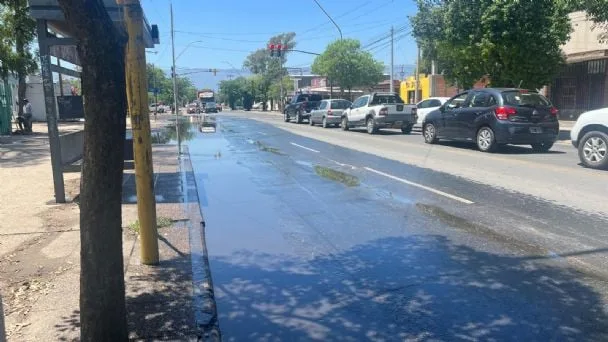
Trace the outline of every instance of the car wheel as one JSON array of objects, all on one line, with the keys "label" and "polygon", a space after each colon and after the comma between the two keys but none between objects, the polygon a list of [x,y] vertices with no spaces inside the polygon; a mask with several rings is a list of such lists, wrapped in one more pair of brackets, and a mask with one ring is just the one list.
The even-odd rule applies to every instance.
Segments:
[{"label": "car wheel", "polygon": [[602,132],[597,131],[593,131],[584,135],[579,144],[579,157],[582,163],[587,167],[595,169],[608,169],[608,158],[607,154],[608,146],[608,135]]},{"label": "car wheel", "polygon": [[308,120],[308,122],[310,126],[314,126],[314,122],[312,118],[312,115],[311,115]]},{"label": "car wheel", "polygon": [[323,128],[327,128],[328,126],[326,117],[323,117],[322,122],[322,126]]},{"label": "car wheel", "polygon": [[366,122],[366,129],[368,134],[373,134],[377,133],[378,129],[376,124],[373,118],[369,117]]},{"label": "car wheel", "polygon": [[296,113],[296,123],[300,124],[302,123],[302,119],[301,112],[299,111],[297,112]]},{"label": "car wheel", "polygon": [[413,126],[412,124],[408,124],[401,127],[401,130],[403,134],[410,134],[413,128]]},{"label": "car wheel", "polygon": [[284,122],[289,122],[290,120],[289,113],[288,115],[285,111],[284,116]]},{"label": "car wheel", "polygon": [[432,123],[428,123],[424,126],[423,131],[424,139],[425,143],[429,144],[433,144],[437,142],[438,140],[435,127]]},{"label": "car wheel", "polygon": [[343,117],[341,123],[341,129],[344,131],[348,131],[349,129],[348,125],[348,121],[347,117]]},{"label": "car wheel", "polygon": [[497,144],[495,140],[495,136],[493,130],[489,127],[481,127],[478,132],[476,141],[478,149],[482,152],[491,152],[495,150]]},{"label": "car wheel", "polygon": [[539,143],[533,144],[531,145],[534,152],[545,152],[549,151],[552,147],[553,146],[553,142],[542,142],[544,143]]}]

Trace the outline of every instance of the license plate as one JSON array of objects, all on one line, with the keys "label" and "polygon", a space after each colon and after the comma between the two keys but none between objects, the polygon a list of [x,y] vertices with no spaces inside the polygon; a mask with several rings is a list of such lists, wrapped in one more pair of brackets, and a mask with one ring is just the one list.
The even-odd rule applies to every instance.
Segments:
[{"label": "license plate", "polygon": [[403,105],[397,105],[396,108],[397,111],[403,111]]},{"label": "license plate", "polygon": [[530,133],[534,133],[537,134],[542,133],[542,128],[540,127],[530,127]]},{"label": "license plate", "polygon": [[400,126],[404,123],[401,121],[397,121],[392,125],[396,126]]}]

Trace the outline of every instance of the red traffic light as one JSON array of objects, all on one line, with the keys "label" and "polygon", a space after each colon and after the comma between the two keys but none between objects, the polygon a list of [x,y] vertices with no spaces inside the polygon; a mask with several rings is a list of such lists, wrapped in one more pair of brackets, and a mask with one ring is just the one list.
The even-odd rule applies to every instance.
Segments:
[{"label": "red traffic light", "polygon": [[280,50],[278,51],[282,50],[282,45],[280,44],[277,45],[277,50]]},{"label": "red traffic light", "polygon": [[274,50],[275,49],[275,45],[274,44],[270,44],[269,47],[270,50]]}]

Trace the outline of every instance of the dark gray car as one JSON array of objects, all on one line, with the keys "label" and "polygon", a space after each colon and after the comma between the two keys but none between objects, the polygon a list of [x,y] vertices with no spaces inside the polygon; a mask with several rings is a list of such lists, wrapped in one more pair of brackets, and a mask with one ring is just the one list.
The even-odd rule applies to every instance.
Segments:
[{"label": "dark gray car", "polygon": [[310,120],[309,121],[310,125],[321,124],[324,129],[330,126],[330,125],[339,126],[341,119],[342,113],[351,106],[352,103],[350,101],[342,99],[328,99],[320,102],[318,107],[311,112]]}]

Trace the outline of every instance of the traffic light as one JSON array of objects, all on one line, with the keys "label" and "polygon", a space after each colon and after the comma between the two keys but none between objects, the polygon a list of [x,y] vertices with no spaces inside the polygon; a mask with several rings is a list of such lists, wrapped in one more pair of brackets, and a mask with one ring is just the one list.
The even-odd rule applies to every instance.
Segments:
[{"label": "traffic light", "polygon": [[276,52],[277,57],[281,57],[282,51],[282,47],[284,47],[280,44],[278,44],[277,47],[277,54]]},{"label": "traffic light", "polygon": [[275,49],[275,45],[273,44],[269,44],[270,54],[271,57],[274,57]]}]

